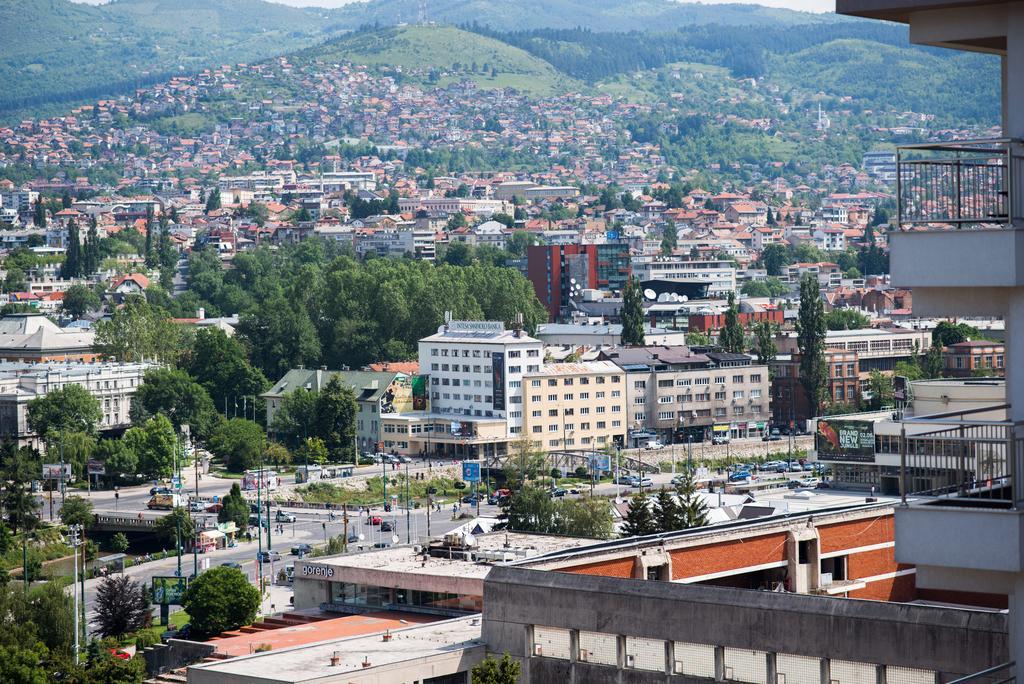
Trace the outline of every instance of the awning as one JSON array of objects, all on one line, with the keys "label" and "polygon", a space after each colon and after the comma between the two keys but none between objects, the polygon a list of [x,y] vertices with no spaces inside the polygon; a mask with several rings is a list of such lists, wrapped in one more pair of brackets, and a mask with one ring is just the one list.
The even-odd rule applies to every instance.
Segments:
[{"label": "awning", "polygon": [[224,533],[217,530],[207,530],[200,533],[200,537],[211,541],[219,539],[225,537]]}]

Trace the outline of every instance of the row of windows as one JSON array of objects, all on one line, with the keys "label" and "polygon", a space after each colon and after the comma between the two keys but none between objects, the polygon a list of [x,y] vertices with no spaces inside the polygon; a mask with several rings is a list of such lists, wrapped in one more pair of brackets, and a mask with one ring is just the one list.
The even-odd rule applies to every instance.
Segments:
[{"label": "row of windows", "polygon": [[[712,384],[725,384],[727,376],[722,376],[709,377],[691,378],[659,379],[657,385],[660,389],[674,386],[706,386]],[[731,382],[734,384],[741,384],[745,382],[754,383],[760,383],[763,376],[759,373],[749,375],[749,380],[745,380],[746,376],[739,374],[731,376]],[[647,380],[634,380],[634,389],[646,389],[647,385]]]},{"label": "row of windows", "polygon": [[[589,422],[581,422],[578,429],[585,431],[593,429],[602,430],[607,429],[608,425],[608,421],[596,421],[593,425]],[[576,423],[567,423],[563,426],[556,424],[550,424],[546,427],[548,432],[557,432],[561,431],[568,432],[572,432],[576,430]],[[532,427],[532,432],[537,434],[544,432],[544,425],[536,425]],[[621,427],[621,420],[612,420],[611,425],[612,429]]]},{"label": "row of windows", "polygon": [[[444,348],[435,348],[431,348],[431,356],[450,357],[455,358],[460,356],[460,351],[463,358],[486,358],[490,356],[490,352],[478,349],[462,349],[452,348],[451,350]],[[537,358],[541,355],[538,349],[528,349],[526,356],[532,358]],[[508,358],[521,358],[521,350],[511,350],[507,352]]]},{"label": "row of windows", "polygon": [[[565,386],[571,386],[575,384],[586,385],[590,385],[590,377],[586,376],[582,376],[577,378],[571,377],[563,378],[561,384]],[[596,384],[604,384],[608,381],[614,384],[621,382],[621,376],[595,376],[594,380]],[[550,377],[547,381],[547,386],[554,387],[559,385],[559,379]],[[534,379],[530,381],[532,387],[540,387],[543,382],[539,379]]]},{"label": "row of windows", "polygon": [[[750,407],[738,406],[733,407],[732,415],[738,417],[743,417],[747,416],[756,417],[760,415],[763,407],[759,405],[755,405]],[[679,417],[682,421],[687,418],[707,418],[712,417],[712,409],[701,409],[693,411],[687,410],[678,412]],[[656,414],[659,420],[672,420],[676,418],[677,411],[660,411]],[[713,416],[717,418],[725,418],[730,415],[727,407],[720,407],[713,410]],[[646,412],[634,412],[634,421],[641,422],[645,421],[647,416]]]},{"label": "row of windows", "polygon": [[477,387],[491,387],[492,383],[490,379],[484,380],[475,380],[455,378],[439,378],[435,375],[431,380],[432,386],[463,386],[468,387],[472,386]]}]

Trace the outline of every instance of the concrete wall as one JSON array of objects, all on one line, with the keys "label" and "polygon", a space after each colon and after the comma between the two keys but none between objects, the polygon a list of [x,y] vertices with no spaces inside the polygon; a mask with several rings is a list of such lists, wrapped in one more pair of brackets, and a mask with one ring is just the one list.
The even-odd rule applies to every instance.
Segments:
[{"label": "concrete wall", "polygon": [[529,627],[536,625],[807,656],[925,669],[950,674],[968,674],[1008,661],[1007,622],[1005,614],[890,603],[587,576],[495,566],[485,582],[483,637],[492,653],[507,652],[523,659],[525,682],[573,681],[600,682],[683,682],[687,679],[664,674],[528,656],[532,651]]},{"label": "concrete wall", "polygon": [[161,644],[145,650],[143,656],[146,662],[146,671],[149,676],[155,676],[200,661],[213,653],[216,649],[214,644],[203,643],[184,640],[170,639],[166,645]]}]

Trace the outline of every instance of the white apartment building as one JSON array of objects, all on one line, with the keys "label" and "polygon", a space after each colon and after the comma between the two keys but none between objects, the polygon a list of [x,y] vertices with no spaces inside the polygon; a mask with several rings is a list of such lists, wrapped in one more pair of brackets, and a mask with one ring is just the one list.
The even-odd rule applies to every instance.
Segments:
[{"label": "white apartment building", "polygon": [[423,210],[429,213],[439,213],[452,214],[465,211],[482,216],[490,216],[496,213],[512,213],[512,205],[507,201],[492,199],[477,199],[453,197],[427,197],[423,198],[399,198],[399,209],[401,213]]},{"label": "white apartment building", "polygon": [[723,260],[687,260],[669,257],[642,256],[632,259],[632,274],[642,280],[669,280],[689,282],[709,283],[708,296],[712,298],[725,297],[728,293],[736,290],[736,270],[732,262]]},{"label": "white apartment building", "polygon": [[468,423],[473,418],[505,419],[508,438],[517,438],[523,431],[523,374],[540,372],[544,362],[543,343],[519,330],[507,330],[502,322],[486,321],[451,321],[439,328],[437,333],[419,340],[419,371],[429,376],[430,413],[454,416],[465,416]]}]

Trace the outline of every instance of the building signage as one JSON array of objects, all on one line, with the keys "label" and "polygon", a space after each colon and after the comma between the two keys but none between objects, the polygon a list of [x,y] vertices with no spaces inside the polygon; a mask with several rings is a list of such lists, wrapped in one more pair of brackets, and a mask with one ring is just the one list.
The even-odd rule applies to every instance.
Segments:
[{"label": "building signage", "polygon": [[335,574],[335,570],[333,567],[318,565],[304,565],[302,571],[303,576],[309,577],[332,578]]},{"label": "building signage", "polygon": [[873,425],[872,421],[838,420],[818,420],[815,438],[815,444],[819,460],[840,461],[873,462],[875,454]]},{"label": "building signage", "polygon": [[428,402],[428,397],[429,375],[413,376],[411,383],[411,390],[413,405],[413,410],[418,411],[423,411],[427,410]]},{"label": "building signage", "polygon": [[505,387],[505,354],[502,352],[492,352],[492,409],[504,411],[506,406]]},{"label": "building signage", "polygon": [[90,475],[105,475],[105,465],[103,461],[92,459],[87,461],[87,473]]},{"label": "building signage", "polygon": [[592,472],[606,472],[611,470],[611,462],[610,455],[599,453],[593,453],[589,455],[590,468]]},{"label": "building signage", "polygon": [[154,576],[152,579],[152,591],[154,604],[163,605],[179,605],[187,588],[187,581],[185,577],[169,576]]},{"label": "building signage", "polygon": [[72,475],[72,466],[69,462],[62,464],[43,464],[42,469],[42,479],[49,480],[70,479]]},{"label": "building signage", "polygon": [[726,424],[715,424],[712,429],[714,433],[728,432],[730,429],[730,425]]},{"label": "building signage", "polygon": [[499,321],[451,321],[449,324],[449,329],[455,331],[492,332],[504,332],[504,324]]},{"label": "building signage", "polygon": [[462,479],[468,482],[481,482],[481,470],[479,462],[463,462],[463,468]]}]

